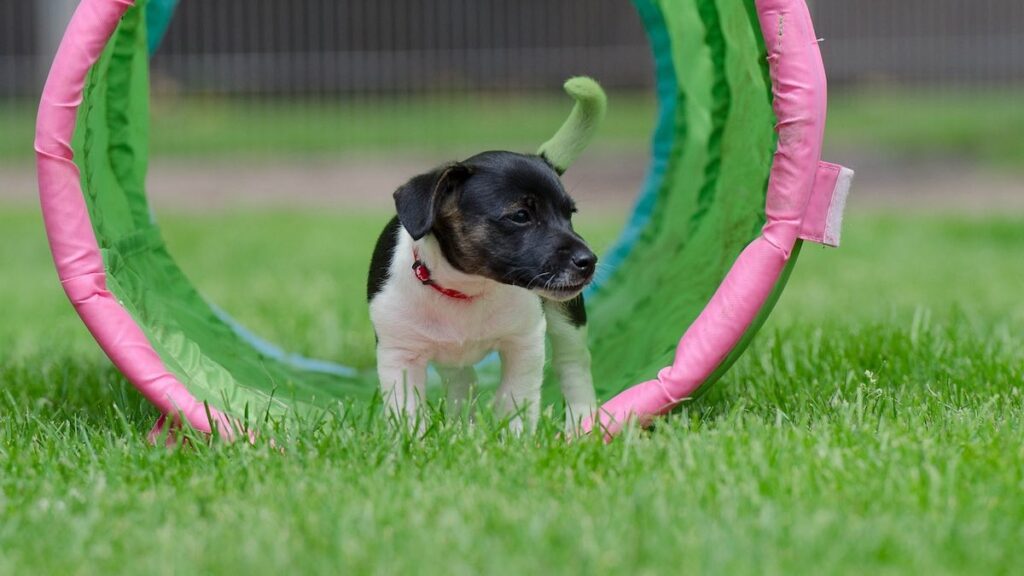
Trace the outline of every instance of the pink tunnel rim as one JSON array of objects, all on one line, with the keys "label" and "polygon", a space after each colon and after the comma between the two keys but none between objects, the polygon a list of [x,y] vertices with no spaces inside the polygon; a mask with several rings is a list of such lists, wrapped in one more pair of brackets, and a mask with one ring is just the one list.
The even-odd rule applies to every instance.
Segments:
[{"label": "pink tunnel rim", "polygon": [[72,143],[87,76],[111,39],[123,15],[135,4],[133,0],[83,0],[76,10],[57,52],[43,91],[38,112],[35,144],[40,200],[47,235],[59,278],[71,303],[97,342],[119,370],[164,416],[160,421],[186,422],[199,431],[211,434],[215,429],[230,438],[234,431],[227,417],[196,399],[167,368],[140,327],[125,308],[107,288],[107,277],[100,248],[94,233],[82,189],[79,169],[74,162]]},{"label": "pink tunnel rim", "polygon": [[673,363],[660,371],[655,379],[628,388],[601,406],[595,418],[584,423],[584,429],[590,433],[596,426],[608,441],[619,434],[627,423],[634,421],[643,426],[672,411],[710,379],[740,342],[767,303],[784,272],[798,240],[807,214],[821,160],[827,105],[827,83],[824,66],[809,10],[804,0],[754,0],[767,50],[773,90],[773,108],[777,118],[778,144],[770,174],[766,204],[766,223],[760,236],[744,250],[706,307],[680,340]]},{"label": "pink tunnel rim", "polygon": [[[769,53],[779,142],[772,168],[767,197],[767,222],[760,237],[743,252],[705,310],[681,338],[674,363],[660,371],[656,379],[629,388],[602,406],[597,425],[611,438],[632,418],[644,424],[674,408],[703,384],[734,349],[767,300],[784,269],[801,231],[821,155],[827,99],[824,67],[805,0],[755,0],[755,4]],[[107,278],[101,253],[91,224],[71,146],[86,78],[112,37],[124,13],[136,3],[132,0],[81,0],[55,58],[41,98],[35,143],[40,199],[47,234],[57,271],[68,298],[102,349],[128,380],[164,415],[177,415],[197,430],[209,433],[215,428],[229,436],[234,433],[228,417],[196,399],[169,370],[132,316],[107,288]]]}]

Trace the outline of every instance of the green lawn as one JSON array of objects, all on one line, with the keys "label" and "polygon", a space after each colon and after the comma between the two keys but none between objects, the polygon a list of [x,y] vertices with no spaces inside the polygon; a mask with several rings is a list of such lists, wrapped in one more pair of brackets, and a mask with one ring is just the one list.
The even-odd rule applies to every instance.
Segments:
[{"label": "green lawn", "polygon": [[[152,147],[155,154],[180,157],[231,156],[261,157],[343,152],[418,152],[459,153],[489,148],[533,150],[563,121],[570,104],[566,96],[460,96],[403,100],[383,99],[336,102],[249,101],[185,99],[159,99],[153,109]],[[960,157],[992,167],[1019,170],[1024,163],[1024,110],[1020,88],[972,91],[874,90],[835,93],[831,99],[828,144],[846,148],[864,148],[879,155]],[[647,145],[654,117],[654,100],[644,94],[611,94],[609,115],[596,145],[612,150],[643,150]],[[35,113],[33,104],[0,104],[0,163],[23,162],[30,158]]]},{"label": "green lawn", "polygon": [[878,154],[894,154],[898,156],[953,158],[978,162],[988,167],[1021,171],[1024,166],[1024,106],[1019,105],[1024,98],[1024,89],[978,89],[972,90],[864,90],[856,92],[837,92],[830,100],[827,140],[830,144],[850,148],[866,148]]},{"label": "green lawn", "polygon": [[[650,432],[632,432],[609,446],[590,440],[568,444],[553,437],[554,423],[537,437],[503,440],[486,421],[474,429],[444,425],[420,441],[390,433],[379,419],[365,418],[319,428],[311,425],[282,440],[283,454],[262,443],[169,450],[148,447],[143,436],[155,415],[97,351],[59,290],[34,209],[0,208],[0,297],[6,306],[0,324],[0,574],[98,573],[571,574],[734,573],[765,574],[1020,573],[1024,566],[1024,298],[1024,217],[981,219],[853,214],[841,251],[808,248],[779,309],[749,352],[708,396]],[[300,352],[371,363],[372,341],[360,292],[370,243],[383,215],[254,213],[164,217],[168,241],[202,289],[259,332]],[[616,222],[591,221],[584,231],[602,245],[613,235]]]},{"label": "green lawn", "polygon": [[[344,152],[374,153],[387,152],[460,152],[487,149],[535,149],[563,123],[573,103],[565,95],[537,96],[454,95],[405,99],[385,98],[337,101],[185,99],[156,99],[152,107],[151,149],[155,155],[202,158],[212,154],[224,157],[259,157]],[[633,149],[646,147],[654,121],[653,96],[620,93],[602,128],[601,145],[611,149]],[[31,155],[35,116],[34,103],[0,103],[0,162],[22,161]]]}]

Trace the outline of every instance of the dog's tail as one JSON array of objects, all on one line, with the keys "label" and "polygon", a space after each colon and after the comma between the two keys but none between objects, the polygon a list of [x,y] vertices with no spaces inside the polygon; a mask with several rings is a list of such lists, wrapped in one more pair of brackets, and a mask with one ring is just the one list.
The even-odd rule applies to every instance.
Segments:
[{"label": "dog's tail", "polygon": [[567,81],[564,86],[567,93],[575,99],[576,103],[568,119],[554,136],[540,147],[538,155],[544,158],[561,175],[569,168],[589,145],[605,117],[607,109],[607,98],[605,92],[596,81],[588,77],[574,77]]}]

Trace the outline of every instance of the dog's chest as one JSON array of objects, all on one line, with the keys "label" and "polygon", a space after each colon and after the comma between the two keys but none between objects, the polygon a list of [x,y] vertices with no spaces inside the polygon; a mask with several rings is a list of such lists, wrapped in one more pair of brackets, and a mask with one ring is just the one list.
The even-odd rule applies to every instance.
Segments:
[{"label": "dog's chest", "polygon": [[502,342],[535,332],[538,325],[543,322],[543,314],[536,296],[528,293],[519,294],[512,290],[504,290],[488,298],[468,302],[438,296],[422,285],[389,286],[371,305],[371,313],[381,339],[416,353],[442,365],[459,366],[474,364],[491,352],[500,348]]},{"label": "dog's chest", "polygon": [[430,350],[431,359],[442,364],[461,365],[477,362],[489,352],[495,349],[506,334],[509,319],[491,306],[462,302],[445,302],[441,305],[429,306],[418,309],[410,314],[411,328],[422,347]]}]

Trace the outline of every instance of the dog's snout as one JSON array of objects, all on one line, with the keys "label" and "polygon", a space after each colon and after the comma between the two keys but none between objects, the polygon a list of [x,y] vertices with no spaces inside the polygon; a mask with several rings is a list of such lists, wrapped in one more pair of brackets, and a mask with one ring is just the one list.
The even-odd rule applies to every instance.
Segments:
[{"label": "dog's snout", "polygon": [[593,274],[597,263],[597,257],[593,252],[588,249],[582,249],[574,252],[571,258],[572,263],[578,271],[587,276]]}]

